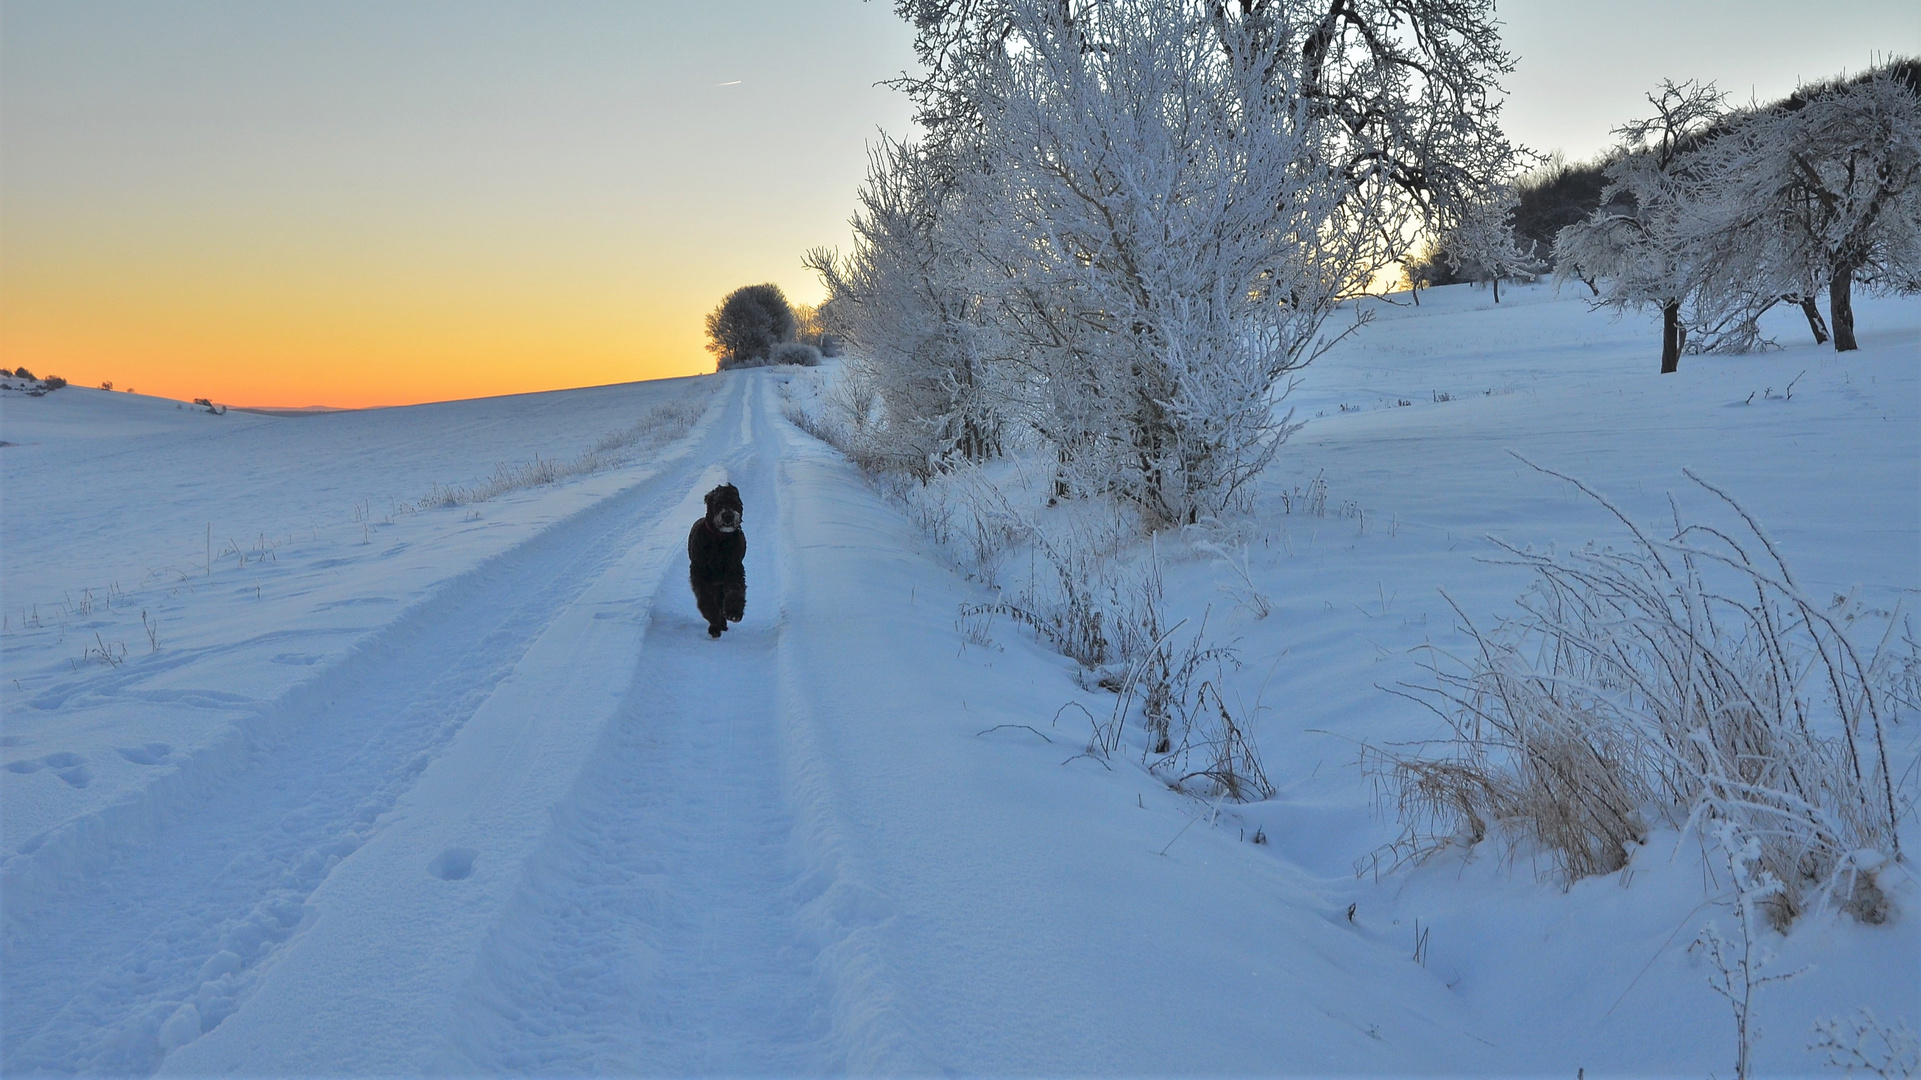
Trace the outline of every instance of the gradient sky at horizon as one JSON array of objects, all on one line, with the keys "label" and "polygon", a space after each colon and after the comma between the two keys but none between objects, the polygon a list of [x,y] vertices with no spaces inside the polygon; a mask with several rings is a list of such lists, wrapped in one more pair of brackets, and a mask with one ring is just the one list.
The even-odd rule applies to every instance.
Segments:
[{"label": "gradient sky at horizon", "polygon": [[[799,260],[809,246],[849,246],[848,219],[875,131],[907,132],[910,108],[899,94],[874,84],[912,65],[911,35],[884,0],[725,4],[415,0],[287,3],[6,0],[0,7],[0,364],[174,397],[281,406],[398,404],[674,376],[711,369],[700,321],[731,287],[773,280],[797,302],[818,301],[821,289]],[[1508,0],[1497,8],[1520,66],[1508,80],[1507,129],[1518,142],[1578,159],[1597,153],[1661,77],[1714,79],[1737,100],[1766,99],[1887,55],[1921,53],[1921,19],[1907,3],[1866,0],[1816,13],[1798,4],[1621,0],[1604,5]]]}]

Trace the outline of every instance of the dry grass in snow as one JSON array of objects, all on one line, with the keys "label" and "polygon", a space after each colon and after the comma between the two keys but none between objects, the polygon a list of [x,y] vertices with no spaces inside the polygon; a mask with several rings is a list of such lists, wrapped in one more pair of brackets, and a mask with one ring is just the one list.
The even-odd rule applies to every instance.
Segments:
[{"label": "dry grass in snow", "polygon": [[1915,646],[1897,613],[1856,611],[1845,596],[1826,606],[1807,597],[1760,524],[1730,496],[1691,473],[1687,474],[1733,518],[1731,524],[1684,523],[1677,505],[1671,534],[1656,537],[1580,482],[1551,473],[1574,484],[1614,514],[1632,538],[1627,545],[1542,553],[1502,544],[1509,562],[1532,570],[1535,583],[1515,614],[1488,631],[1464,621],[1475,652],[1434,665],[1434,684],[1416,691],[1448,721],[1453,737],[1432,744],[1371,750],[1369,760],[1406,828],[1395,854],[1416,858],[1458,839],[1473,844],[1501,825],[1538,845],[1569,880],[1620,869],[1656,818],[1699,836],[1727,822],[1757,845],[1756,869],[1784,883],[1763,904],[1773,922],[1784,927],[1809,906],[1832,901],[1866,923],[1889,915],[1876,871],[1900,852],[1900,828],[1914,806],[1891,772],[1886,744],[1903,705],[1911,709]]}]

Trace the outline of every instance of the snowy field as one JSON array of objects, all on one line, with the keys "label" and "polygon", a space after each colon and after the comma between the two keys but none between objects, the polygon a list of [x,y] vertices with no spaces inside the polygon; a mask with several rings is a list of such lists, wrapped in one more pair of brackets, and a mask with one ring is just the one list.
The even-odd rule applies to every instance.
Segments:
[{"label": "snowy field", "polygon": [[[1562,548],[1623,541],[1621,526],[1585,496],[1513,456],[1580,478],[1640,521],[1717,512],[1683,467],[1729,491],[1763,523],[1809,592],[1891,612],[1921,604],[1921,301],[1860,298],[1860,352],[1814,348],[1797,316],[1770,316],[1778,352],[1693,358],[1661,378],[1656,325],[1599,314],[1543,285],[1489,293],[1463,286],[1427,291],[1418,308],[1369,301],[1375,317],[1309,370],[1288,402],[1302,421],[1239,524],[1247,577],[1177,536],[1161,545],[1169,607],[1239,653],[1224,689],[1249,714],[1275,797],[1241,806],[1178,794],[1131,758],[1075,758],[1113,699],[1015,625],[957,617],[993,596],[832,450],[783,420],[778,370],[363,412],[274,418],[78,388],[0,399],[0,727],[4,727],[0,1073],[285,1075],[327,1073],[1611,1075],[1731,1075],[1734,1025],[1692,941],[1710,919],[1728,927],[1728,891],[1693,840],[1658,830],[1623,871],[1562,887],[1534,855],[1493,840],[1396,869],[1375,857],[1401,830],[1358,765],[1359,747],[1435,737],[1439,719],[1390,689],[1431,680],[1421,646],[1464,647],[1448,598],[1479,623],[1507,615],[1528,580],[1485,539]],[[1878,927],[1819,912],[1767,941],[1797,978],[1755,992],[1758,1074],[1817,1074],[1811,1025],[1858,1009],[1921,1030],[1921,890],[1907,861],[1881,875],[1895,914]],[[709,642],[685,584],[684,542],[705,490],[725,478],[743,490],[749,543],[747,620]],[[538,459],[570,461],[677,402],[698,421],[668,440],[641,437],[594,472],[465,504],[422,509],[429,494]],[[1921,718],[1903,716],[1890,750],[1911,800]],[[1326,515],[1299,510],[1318,477]]]}]

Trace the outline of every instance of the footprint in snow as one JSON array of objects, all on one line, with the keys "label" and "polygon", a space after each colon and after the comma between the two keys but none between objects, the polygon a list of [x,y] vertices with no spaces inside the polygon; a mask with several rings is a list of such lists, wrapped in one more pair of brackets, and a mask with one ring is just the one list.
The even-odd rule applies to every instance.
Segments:
[{"label": "footprint in snow", "polygon": [[455,847],[445,850],[429,862],[428,869],[430,874],[443,880],[459,880],[470,876],[477,853],[475,849]]},{"label": "footprint in snow", "polygon": [[127,761],[141,765],[156,765],[163,761],[171,752],[171,745],[163,743],[149,743],[139,747],[125,747],[117,748],[117,752]]},{"label": "footprint in snow", "polygon": [[75,788],[84,788],[90,783],[93,777],[84,757],[72,752],[56,752],[37,759],[12,762],[6,766],[8,771],[18,774],[33,773],[43,767],[52,768],[60,779]]}]

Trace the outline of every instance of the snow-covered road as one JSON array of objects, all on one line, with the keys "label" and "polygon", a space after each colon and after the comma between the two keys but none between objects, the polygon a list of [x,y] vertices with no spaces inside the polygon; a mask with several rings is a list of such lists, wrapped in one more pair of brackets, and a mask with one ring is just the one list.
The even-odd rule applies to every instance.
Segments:
[{"label": "snow-covered road", "polygon": [[526,554],[544,569],[512,585],[542,599],[515,628],[511,659],[494,674],[425,690],[435,700],[473,702],[472,717],[395,803],[371,840],[312,893],[310,924],[272,964],[245,1010],[167,1060],[168,1072],[293,1073],[321,1062],[351,1072],[415,1073],[445,1068],[523,1071],[793,1072],[823,1065],[807,1048],[818,999],[795,933],[781,847],[789,827],[780,792],[772,682],[782,589],[769,543],[750,549],[751,616],[720,643],[709,640],[689,606],[683,568],[686,524],[700,515],[700,493],[726,479],[742,487],[755,521],[778,521],[770,409],[763,380],[736,379],[685,464],[548,532],[550,549]]},{"label": "snow-covered road", "polygon": [[780,497],[775,471],[779,450],[761,380],[746,381],[717,429],[737,434],[716,472],[739,487],[759,532],[748,552],[748,617],[715,643],[690,605],[682,572],[661,579],[630,690],[578,782],[557,808],[555,831],[525,874],[458,1001],[457,1061],[483,1072],[707,1074],[816,1074],[831,1065],[822,1017],[826,991],[798,919],[797,881],[786,854],[795,814],[783,795],[777,657],[784,628],[782,562],[774,557]]},{"label": "snow-covered road", "polygon": [[[703,454],[584,510],[453,581],[363,643],[322,678],[298,687],[249,733],[250,759],[232,780],[169,812],[170,822],[144,843],[65,889],[10,896],[6,1024],[7,1070],[149,1072],[166,1050],[219,1025],[264,977],[287,980],[308,956],[325,955],[321,975],[299,975],[301,989],[329,1002],[268,1041],[296,1061],[330,1060],[304,1055],[342,1021],[341,1068],[387,1049],[368,1038],[373,1029],[408,1039],[423,1029],[392,1001],[434,970],[430,955],[473,948],[456,933],[463,924],[487,925],[486,887],[505,889],[548,830],[548,807],[565,792],[626,695],[649,604],[684,534],[689,490],[707,474]],[[431,860],[464,844],[487,848],[465,876],[429,869]],[[388,874],[420,844],[436,845],[403,874]],[[365,974],[359,995],[328,991]],[[732,432],[709,426],[706,439],[724,441]],[[263,1011],[279,1001],[271,992],[258,1000]],[[241,1045],[241,1058],[268,1048]]]}]

